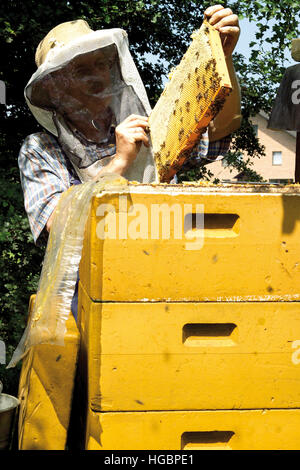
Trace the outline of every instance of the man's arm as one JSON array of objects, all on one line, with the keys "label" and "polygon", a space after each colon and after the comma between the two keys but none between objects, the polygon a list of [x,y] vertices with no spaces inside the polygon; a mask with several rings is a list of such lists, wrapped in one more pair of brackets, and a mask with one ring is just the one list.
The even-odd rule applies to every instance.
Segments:
[{"label": "man's arm", "polygon": [[47,133],[40,132],[31,135],[26,138],[20,150],[18,161],[21,181],[24,197],[24,203],[33,237],[36,244],[40,245],[44,244],[46,231],[47,222],[56,206],[62,193],[68,189],[69,185],[69,173],[65,162],[65,158],[58,145],[56,139]]},{"label": "man's arm", "polygon": [[[133,162],[137,156],[142,143],[149,148],[150,143],[146,131],[148,127],[148,118],[144,116],[131,115],[117,126],[115,131],[116,135],[116,153],[110,163],[103,167],[93,179],[95,182],[102,174],[109,173],[113,173],[122,176]],[[55,208],[45,225],[48,232],[50,231],[55,215]]]},{"label": "man's arm", "polygon": [[240,88],[236,74],[234,68],[231,55],[226,60],[231,81],[232,85],[232,92],[226,100],[225,104],[214,120],[210,122],[209,129],[209,140],[212,142],[219,140],[227,136],[235,131],[240,127],[242,118],[241,113],[241,97]]},{"label": "man's arm", "polygon": [[230,8],[225,8],[221,5],[215,5],[207,9],[204,14],[209,23],[215,27],[219,32],[233,89],[231,93],[227,99],[223,108],[216,117],[210,124],[209,129],[209,137],[211,142],[219,140],[227,136],[238,129],[241,124],[241,108],[240,103],[241,97],[240,88],[234,68],[232,60],[232,55],[239,38],[240,32],[238,16],[234,14]]}]

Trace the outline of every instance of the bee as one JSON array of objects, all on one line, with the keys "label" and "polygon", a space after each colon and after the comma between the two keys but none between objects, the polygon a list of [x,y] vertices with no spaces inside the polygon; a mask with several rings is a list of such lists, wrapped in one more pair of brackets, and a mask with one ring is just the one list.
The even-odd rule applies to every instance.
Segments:
[{"label": "bee", "polygon": [[181,130],[179,132],[178,136],[179,140],[181,140],[184,134],[184,130],[182,127]]},{"label": "bee", "polygon": [[155,162],[156,161],[159,163],[161,163],[161,154],[158,152],[157,151],[154,155]]}]

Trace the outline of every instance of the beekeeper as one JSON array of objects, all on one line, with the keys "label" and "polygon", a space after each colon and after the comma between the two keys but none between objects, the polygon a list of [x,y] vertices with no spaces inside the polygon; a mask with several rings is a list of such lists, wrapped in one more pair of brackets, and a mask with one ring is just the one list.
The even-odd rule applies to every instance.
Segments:
[{"label": "beekeeper", "polygon": [[[34,240],[38,245],[46,240],[60,195],[72,185],[98,178],[104,171],[121,175],[128,179],[146,183],[156,181],[155,168],[148,133],[148,116],[151,110],[145,89],[129,51],[126,32],[120,29],[93,31],[84,20],[77,20],[58,25],[48,33],[38,46],[35,59],[38,68],[25,87],[25,97],[30,110],[44,130],[28,136],[22,146],[18,158],[25,206]],[[240,33],[238,19],[231,10],[219,5],[206,9],[205,15],[220,32],[226,57],[229,63]],[[209,132],[220,138],[210,143],[206,132],[194,149],[199,155],[199,159],[213,160],[226,153],[230,142],[229,133],[239,127],[236,110],[226,115],[226,134],[217,126],[217,119]],[[229,99],[239,103],[238,89]],[[219,116],[220,123],[225,121]]]}]

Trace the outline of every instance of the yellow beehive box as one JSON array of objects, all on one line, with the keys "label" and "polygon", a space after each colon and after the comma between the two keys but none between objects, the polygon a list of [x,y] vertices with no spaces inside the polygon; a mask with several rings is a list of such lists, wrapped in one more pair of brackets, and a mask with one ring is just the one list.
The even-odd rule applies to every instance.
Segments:
[{"label": "yellow beehive box", "polygon": [[299,304],[294,302],[208,303],[100,303],[92,302],[80,285],[79,318],[83,347],[86,352],[89,383],[89,406],[95,411],[195,410],[206,409],[222,409],[293,408],[300,407],[300,390],[295,384],[299,380],[300,329]]},{"label": "yellow beehive box", "polygon": [[104,193],[92,199],[83,248],[80,275],[84,288],[93,300],[125,302],[138,301],[291,301],[300,299],[300,226],[298,221],[300,212],[300,192],[292,187],[281,188],[242,187],[213,187],[166,185],[151,186],[143,185],[130,185],[124,191]]},{"label": "yellow beehive box", "polygon": [[[181,450],[185,451],[196,450],[300,450],[299,438],[300,416],[300,410],[245,410],[243,411],[221,411],[157,412],[107,413],[89,413],[86,443],[86,449],[93,450]],[[163,463],[154,460],[155,456],[151,456],[152,460],[148,463]],[[141,456],[139,461],[144,458],[148,464],[147,456]],[[188,460],[184,463],[192,463],[187,452]]]},{"label": "yellow beehive box", "polygon": [[232,88],[229,74],[224,55],[219,32],[205,20],[202,27],[192,35],[193,41],[179,64],[173,72],[161,96],[150,115],[149,120],[154,155],[159,181],[169,182],[180,167],[189,156],[190,151],[203,133],[209,123],[216,115],[222,107]]},{"label": "yellow beehive box", "polygon": [[[18,437],[20,450],[64,450],[66,445],[68,428],[70,419],[72,400],[79,342],[79,334],[74,317],[70,315],[66,324],[67,330],[64,341],[65,346],[59,346],[44,344],[32,347],[23,360],[19,385],[19,396],[20,404]],[[34,301],[32,296],[30,304],[31,311]]]}]

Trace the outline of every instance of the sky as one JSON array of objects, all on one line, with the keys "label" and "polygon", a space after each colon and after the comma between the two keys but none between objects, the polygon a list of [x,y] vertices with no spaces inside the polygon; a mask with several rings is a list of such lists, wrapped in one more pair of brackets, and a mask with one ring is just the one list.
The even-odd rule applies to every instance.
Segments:
[{"label": "sky", "polygon": [[245,57],[249,58],[250,56],[249,43],[255,39],[256,26],[254,23],[250,23],[248,19],[244,19],[240,21],[240,26],[241,32],[239,40],[237,45],[235,51],[236,52],[243,54]]},{"label": "sky", "polygon": [[[251,21],[250,23],[248,19],[240,20],[240,26],[241,32],[239,40],[237,45],[235,51],[244,55],[248,59],[250,56],[250,50],[249,45],[251,41],[255,41],[255,33],[257,30],[256,24]],[[292,59],[290,50],[286,49],[285,55],[286,61],[286,66],[295,65],[295,61]],[[266,51],[268,48],[268,43],[265,43]],[[270,22],[270,23],[272,27],[272,22]]]}]

